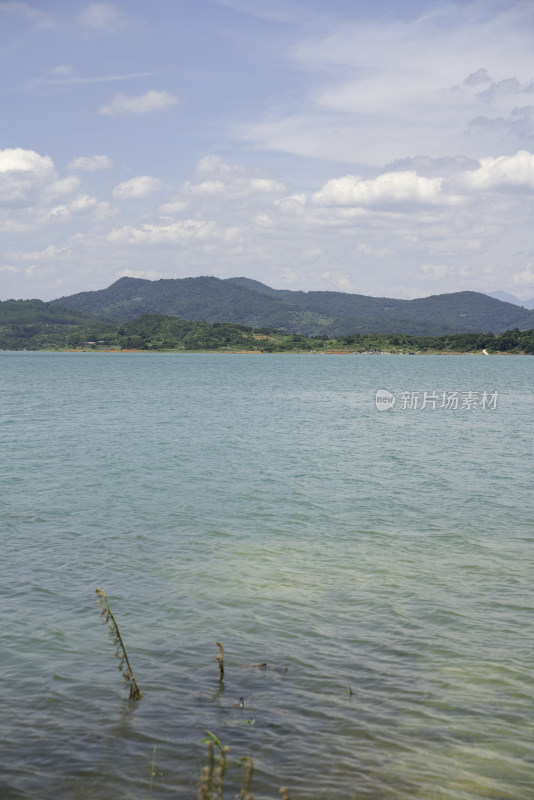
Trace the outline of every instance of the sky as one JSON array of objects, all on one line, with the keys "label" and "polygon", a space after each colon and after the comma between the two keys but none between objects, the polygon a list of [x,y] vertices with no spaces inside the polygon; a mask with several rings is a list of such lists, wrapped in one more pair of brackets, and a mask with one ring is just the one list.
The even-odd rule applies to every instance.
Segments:
[{"label": "sky", "polygon": [[534,296],[534,7],[532,0],[433,2],[414,0],[126,0],[94,4],[75,0],[0,0],[0,299],[49,299],[106,287],[123,276],[157,279],[211,275],[223,278],[245,275],[279,289],[330,290],[406,299],[456,291],[507,291],[525,300]]}]

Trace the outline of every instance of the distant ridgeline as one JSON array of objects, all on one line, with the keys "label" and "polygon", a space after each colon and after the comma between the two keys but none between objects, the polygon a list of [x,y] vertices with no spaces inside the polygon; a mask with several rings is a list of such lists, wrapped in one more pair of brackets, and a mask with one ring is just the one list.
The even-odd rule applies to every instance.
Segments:
[{"label": "distant ridgeline", "polygon": [[402,333],[414,335],[435,336],[461,332],[500,332],[517,328],[523,330],[534,328],[534,311],[475,292],[460,292],[410,300],[380,298],[337,292],[306,292],[273,289],[257,281],[245,278],[220,279],[213,277],[165,279],[154,281],[124,277],[103,290],[81,293],[57,299],[52,304],[105,317],[116,322],[125,322],[145,313],[164,315],[208,322],[231,322],[254,328],[267,327],[308,336],[342,337],[359,333]]},{"label": "distant ridgeline", "polygon": [[432,336],[424,336],[407,333],[356,333],[334,337],[322,334],[309,337],[302,334],[264,326],[255,328],[237,323],[190,320],[158,314],[143,314],[131,320],[120,323],[92,314],[37,300],[0,302],[0,350],[80,349],[85,350],[133,350],[157,351],[167,350],[190,351],[216,350],[221,351],[302,352],[397,352],[430,351],[465,352],[486,350],[490,352],[520,352],[534,354],[534,329],[520,331],[517,327],[499,334],[470,332]]}]

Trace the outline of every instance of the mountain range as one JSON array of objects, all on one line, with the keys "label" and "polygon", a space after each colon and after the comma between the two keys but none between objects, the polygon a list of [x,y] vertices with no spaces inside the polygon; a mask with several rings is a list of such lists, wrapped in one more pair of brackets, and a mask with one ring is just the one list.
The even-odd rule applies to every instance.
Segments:
[{"label": "mountain range", "polygon": [[512,294],[500,291],[493,292],[487,293],[490,297],[517,305],[530,310],[534,309],[534,297],[527,300],[522,300]]},{"label": "mountain range", "polygon": [[100,316],[116,322],[124,322],[145,313],[160,314],[210,322],[234,322],[257,328],[262,327],[277,328],[299,334],[334,337],[360,333],[408,333],[414,335],[438,336],[451,333],[480,331],[497,333],[516,328],[523,330],[534,328],[534,311],[478,292],[467,291],[444,294],[410,300],[384,298],[330,291],[299,291],[274,289],[258,281],[243,277],[223,279],[206,276],[193,278],[151,280],[123,277],[105,289],[80,293],[55,299],[49,304]]}]

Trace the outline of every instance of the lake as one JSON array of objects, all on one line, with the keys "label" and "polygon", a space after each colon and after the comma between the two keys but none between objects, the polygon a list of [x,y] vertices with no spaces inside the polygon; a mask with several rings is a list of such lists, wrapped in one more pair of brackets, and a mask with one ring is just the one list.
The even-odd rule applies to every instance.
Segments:
[{"label": "lake", "polygon": [[[252,790],[256,798],[276,798],[285,785],[292,799],[437,800],[531,800],[534,789],[534,638],[533,359],[519,356],[265,355],[53,353],[0,353],[0,429],[3,467],[0,477],[1,595],[0,796],[2,800],[147,799],[154,757],[152,800],[196,797],[198,772],[207,762],[206,730],[229,747],[226,798],[239,792],[243,756],[254,758]],[[129,699],[95,601],[97,586],[106,590],[144,697],[137,703]],[[387,410],[376,410],[376,391],[385,390],[396,402]],[[225,679],[219,680],[217,640],[224,644]]]}]

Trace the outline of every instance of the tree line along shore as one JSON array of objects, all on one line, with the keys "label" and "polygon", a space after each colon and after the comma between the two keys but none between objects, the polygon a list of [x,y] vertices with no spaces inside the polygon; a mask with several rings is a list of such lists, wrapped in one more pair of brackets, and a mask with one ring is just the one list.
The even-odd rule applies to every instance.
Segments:
[{"label": "tree line along shore", "polygon": [[520,331],[516,328],[497,334],[489,332],[456,333],[439,336],[426,336],[401,333],[358,333],[332,338],[325,335],[309,336],[273,328],[261,327],[255,328],[235,323],[193,321],[157,314],[143,314],[136,318],[120,324],[104,320],[99,320],[65,310],[61,315],[56,309],[51,314],[30,315],[0,319],[0,350],[103,351],[192,352],[206,351],[219,352],[364,354],[369,353],[487,353],[534,354],[534,329]]}]

